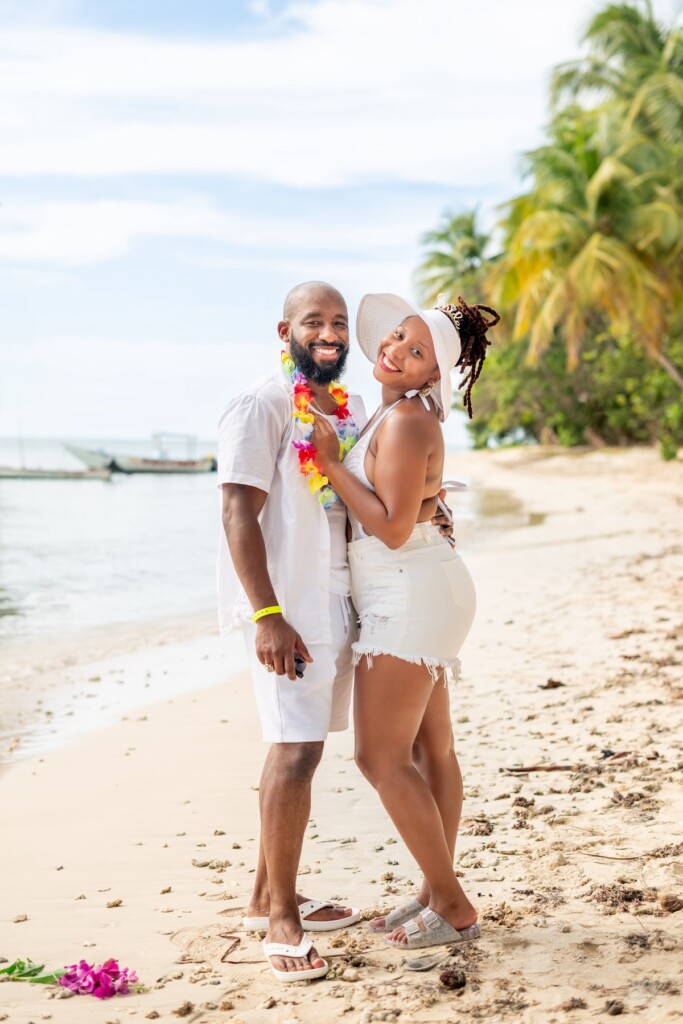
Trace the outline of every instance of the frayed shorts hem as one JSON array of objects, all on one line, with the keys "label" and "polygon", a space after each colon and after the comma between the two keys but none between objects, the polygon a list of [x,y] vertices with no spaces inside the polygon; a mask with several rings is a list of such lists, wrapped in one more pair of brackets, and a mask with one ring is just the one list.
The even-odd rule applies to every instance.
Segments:
[{"label": "frayed shorts hem", "polygon": [[444,682],[447,674],[457,683],[459,677],[461,664],[459,658],[449,658],[441,659],[416,655],[411,655],[377,647],[364,646],[355,642],[352,646],[353,654],[353,666],[356,667],[365,656],[367,660],[368,669],[372,669],[373,658],[381,655],[393,657],[411,664],[424,665],[427,669],[434,684],[438,681],[440,675],[444,674]]}]

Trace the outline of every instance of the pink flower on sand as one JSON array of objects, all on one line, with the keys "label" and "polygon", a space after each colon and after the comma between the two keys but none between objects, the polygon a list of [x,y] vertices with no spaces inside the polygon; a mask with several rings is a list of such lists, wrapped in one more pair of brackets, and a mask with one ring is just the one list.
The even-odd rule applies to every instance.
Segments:
[{"label": "pink flower on sand", "polygon": [[129,991],[129,986],[137,984],[138,978],[136,972],[126,968],[121,969],[115,959],[109,959],[101,965],[90,965],[84,960],[66,967],[66,972],[59,980],[59,984],[77,994],[91,994],[100,999],[108,998],[117,994],[126,995]]}]

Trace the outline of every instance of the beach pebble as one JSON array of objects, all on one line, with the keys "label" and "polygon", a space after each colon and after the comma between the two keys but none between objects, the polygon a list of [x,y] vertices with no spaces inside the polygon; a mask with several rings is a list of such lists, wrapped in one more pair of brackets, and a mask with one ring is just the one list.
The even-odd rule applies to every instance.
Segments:
[{"label": "beach pebble", "polygon": [[359,980],[360,976],[359,972],[355,968],[347,967],[343,972],[341,976],[342,980],[348,982],[355,982]]},{"label": "beach pebble", "polygon": [[440,984],[446,988],[452,990],[456,990],[463,989],[466,984],[466,976],[463,970],[448,968],[439,975]]},{"label": "beach pebble", "polygon": [[569,862],[562,852],[554,853],[548,858],[547,863],[548,867],[552,869],[567,865]]},{"label": "beach pebble", "polygon": [[269,996],[260,1004],[262,1008],[267,1009],[273,1008],[278,1004],[274,997]]},{"label": "beach pebble", "polygon": [[166,886],[161,889],[160,890],[160,894],[166,894],[171,892],[172,891],[172,887],[170,886]]},{"label": "beach pebble", "polygon": [[13,923],[22,923],[28,920],[28,915],[24,914],[18,914],[20,915],[16,915],[13,919]]},{"label": "beach pebble", "polygon": [[194,1004],[188,1001],[186,1001],[177,1008],[175,1010],[171,1011],[173,1015],[180,1017],[185,1017],[190,1015],[194,1009]]},{"label": "beach pebble", "polygon": [[659,904],[662,909],[670,913],[674,913],[683,909],[683,900],[674,894],[668,893],[659,897]]},{"label": "beach pebble", "polygon": [[614,1016],[623,1014],[624,1010],[624,1004],[618,1000],[609,1000],[605,1003],[604,1010],[606,1014]]},{"label": "beach pebble", "polygon": [[161,1016],[160,1015],[157,1010],[152,1010],[144,1016],[147,1019],[157,1019]]},{"label": "beach pebble", "polygon": [[110,901],[106,904],[107,909],[111,909],[121,907],[123,904],[123,900],[119,898],[114,900]]}]

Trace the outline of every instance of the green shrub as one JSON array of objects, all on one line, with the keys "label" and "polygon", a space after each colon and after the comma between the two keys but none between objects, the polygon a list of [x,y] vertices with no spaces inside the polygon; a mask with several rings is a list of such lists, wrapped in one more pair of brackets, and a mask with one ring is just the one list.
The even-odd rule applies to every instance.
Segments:
[{"label": "green shrub", "polygon": [[[635,443],[659,443],[663,458],[675,458],[678,447],[683,446],[683,393],[663,369],[646,357],[632,339],[618,339],[603,333],[585,346],[576,371],[568,372],[566,366],[566,345],[557,337],[536,366],[526,365],[527,341],[507,342],[490,350],[482,374],[473,393],[474,419],[469,428],[476,447],[525,442],[556,443],[565,446],[584,445],[623,445]],[[667,356],[677,366],[683,366],[683,338],[667,346]]]}]

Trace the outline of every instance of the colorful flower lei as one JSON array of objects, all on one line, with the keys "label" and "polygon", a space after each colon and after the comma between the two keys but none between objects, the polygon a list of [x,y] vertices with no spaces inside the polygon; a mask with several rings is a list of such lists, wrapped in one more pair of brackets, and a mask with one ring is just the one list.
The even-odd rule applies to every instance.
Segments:
[{"label": "colorful flower lei", "polygon": [[[326,510],[339,499],[317,461],[317,450],[310,439],[315,416],[308,410],[313,398],[307,378],[296,366],[289,353],[283,350],[281,354],[281,360],[294,386],[294,408],[292,415],[303,430],[303,440],[294,439],[292,443],[297,452],[301,474],[307,477],[309,488],[312,494],[318,493],[319,501]],[[358,439],[359,431],[352,418],[348,405],[349,398],[347,390],[337,382],[332,382],[328,388],[329,394],[334,398],[338,407],[335,414],[340,422],[337,428],[340,460],[350,451]]]}]

